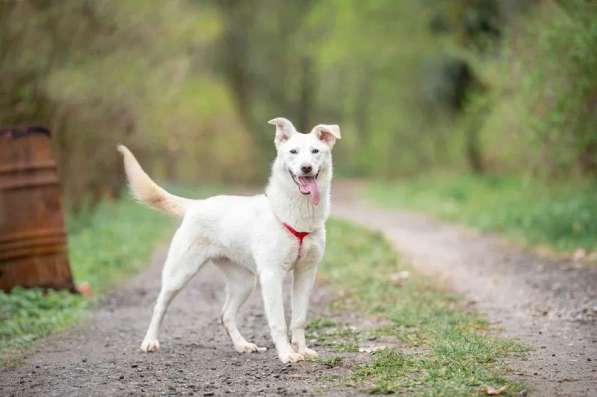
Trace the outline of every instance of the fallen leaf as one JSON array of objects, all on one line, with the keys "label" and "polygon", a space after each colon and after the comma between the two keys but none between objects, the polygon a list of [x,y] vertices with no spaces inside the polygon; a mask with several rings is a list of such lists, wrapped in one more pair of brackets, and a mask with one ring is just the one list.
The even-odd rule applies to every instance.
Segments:
[{"label": "fallen leaf", "polygon": [[92,289],[90,283],[88,282],[81,282],[76,285],[76,290],[83,296],[87,298],[91,297],[93,293],[92,294]]},{"label": "fallen leaf", "polygon": [[486,390],[485,391],[487,395],[498,395],[505,391],[507,387],[507,385],[505,385],[497,389],[491,386],[486,386]]}]

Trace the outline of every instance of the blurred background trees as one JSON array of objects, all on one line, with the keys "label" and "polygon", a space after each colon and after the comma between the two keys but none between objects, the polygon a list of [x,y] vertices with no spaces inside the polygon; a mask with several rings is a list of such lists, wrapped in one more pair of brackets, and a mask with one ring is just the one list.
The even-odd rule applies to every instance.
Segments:
[{"label": "blurred background trees", "polygon": [[266,121],[275,116],[287,116],[304,132],[320,121],[341,123],[345,140],[336,148],[336,170],[341,175],[391,177],[428,173],[438,169],[465,172],[532,175],[547,181],[559,178],[595,179],[597,170],[597,3],[587,0],[554,1],[478,0],[404,1],[314,0],[287,3],[274,0],[64,1],[21,0],[0,2],[0,125],[38,122],[51,126],[67,198],[72,207],[118,193],[123,182],[120,162],[114,149],[117,142],[129,144],[156,178],[186,181],[264,182],[273,155],[272,132]]}]

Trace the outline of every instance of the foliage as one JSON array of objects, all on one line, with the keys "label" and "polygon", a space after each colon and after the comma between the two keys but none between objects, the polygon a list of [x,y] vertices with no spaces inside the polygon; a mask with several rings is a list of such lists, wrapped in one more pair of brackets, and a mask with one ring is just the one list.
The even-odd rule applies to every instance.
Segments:
[{"label": "foliage", "polygon": [[[400,393],[412,395],[444,395],[467,396],[476,394],[486,385],[498,386],[508,385],[506,395],[514,395],[521,390],[521,385],[507,379],[504,375],[506,369],[504,359],[513,352],[523,352],[523,348],[513,341],[500,339],[491,336],[486,321],[463,308],[458,297],[439,289],[428,279],[413,273],[411,268],[398,258],[388,242],[378,233],[369,232],[346,223],[333,220],[328,224],[329,244],[321,269],[323,276],[330,280],[332,286],[343,291],[343,298],[336,304],[351,310],[363,310],[379,317],[381,321],[390,323],[377,330],[378,334],[394,336],[401,342],[400,346],[375,352],[372,363],[362,365],[355,369],[352,376],[354,380],[369,387],[369,393]],[[398,271],[409,271],[410,277],[399,286],[390,282],[390,275]],[[330,321],[319,318],[310,328],[330,327]]]},{"label": "foliage", "polygon": [[481,117],[480,133],[485,156],[494,170],[539,175],[544,177],[597,176],[597,114],[595,106],[597,89],[597,3],[581,0],[564,2],[545,2],[528,14],[514,19],[497,56],[483,59],[472,55],[476,70],[489,89],[472,101],[464,118]]},{"label": "foliage", "polygon": [[[232,100],[223,83],[209,73],[209,48],[219,31],[218,20],[209,9],[188,1],[156,2],[83,2],[76,0],[53,2],[25,0],[0,3],[0,62],[3,72],[0,77],[0,125],[36,122],[48,125],[54,132],[53,141],[66,196],[71,206],[77,208],[87,201],[115,196],[123,183],[121,163],[115,148],[117,143],[129,144],[153,175],[189,180],[244,179],[253,175],[253,168],[239,166],[248,164],[252,155],[247,135],[234,114]],[[231,141],[243,147],[242,151],[227,144]]]},{"label": "foliage", "polygon": [[272,129],[265,121],[280,114],[289,117],[303,132],[320,122],[337,122],[342,126],[344,139],[335,151],[338,174],[395,177],[449,168],[457,172],[469,167],[478,173],[493,172],[558,178],[576,177],[590,179],[596,175],[597,142],[595,101],[597,82],[597,5],[587,0],[554,1],[508,0],[373,1],[345,0],[282,2],[274,0],[175,0],[167,2],[98,2],[25,0],[0,4],[0,124],[38,121],[51,125],[66,195],[73,206],[117,194],[123,183],[120,162],[113,146],[120,141],[131,145],[151,174],[184,181],[209,180],[264,181],[273,152]]},{"label": "foliage", "polygon": [[589,250],[597,250],[597,190],[594,185],[573,183],[545,186],[536,180],[496,176],[492,177],[437,175],[392,183],[383,182],[372,184],[366,195],[378,202],[390,206],[401,206],[431,213],[446,219],[464,222],[483,231],[501,232],[516,240],[532,244],[546,244],[560,250],[568,251],[582,248]]}]

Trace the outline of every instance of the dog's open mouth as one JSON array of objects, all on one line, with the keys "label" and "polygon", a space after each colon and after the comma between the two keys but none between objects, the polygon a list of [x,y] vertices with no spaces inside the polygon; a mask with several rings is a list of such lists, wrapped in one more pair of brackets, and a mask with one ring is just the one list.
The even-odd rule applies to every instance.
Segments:
[{"label": "dog's open mouth", "polygon": [[305,195],[309,195],[309,199],[313,205],[318,205],[320,200],[320,194],[317,180],[319,173],[314,176],[295,176],[291,171],[290,173],[291,177],[298,187],[300,192]]}]

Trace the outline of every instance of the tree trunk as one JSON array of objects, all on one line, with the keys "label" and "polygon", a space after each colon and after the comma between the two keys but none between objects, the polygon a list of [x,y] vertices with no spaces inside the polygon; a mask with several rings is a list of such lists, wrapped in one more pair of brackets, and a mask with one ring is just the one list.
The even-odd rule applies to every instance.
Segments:
[{"label": "tree trunk", "polygon": [[298,118],[297,120],[298,128],[303,131],[307,131],[311,126],[313,116],[312,113],[315,105],[314,103],[316,96],[315,89],[315,74],[312,61],[310,57],[304,57],[302,60],[302,76],[301,91],[297,110]]},{"label": "tree trunk", "polygon": [[477,125],[470,127],[466,130],[466,152],[468,164],[470,168],[474,173],[478,174],[482,174],[485,170],[485,166],[482,155],[478,134],[478,130]]}]

